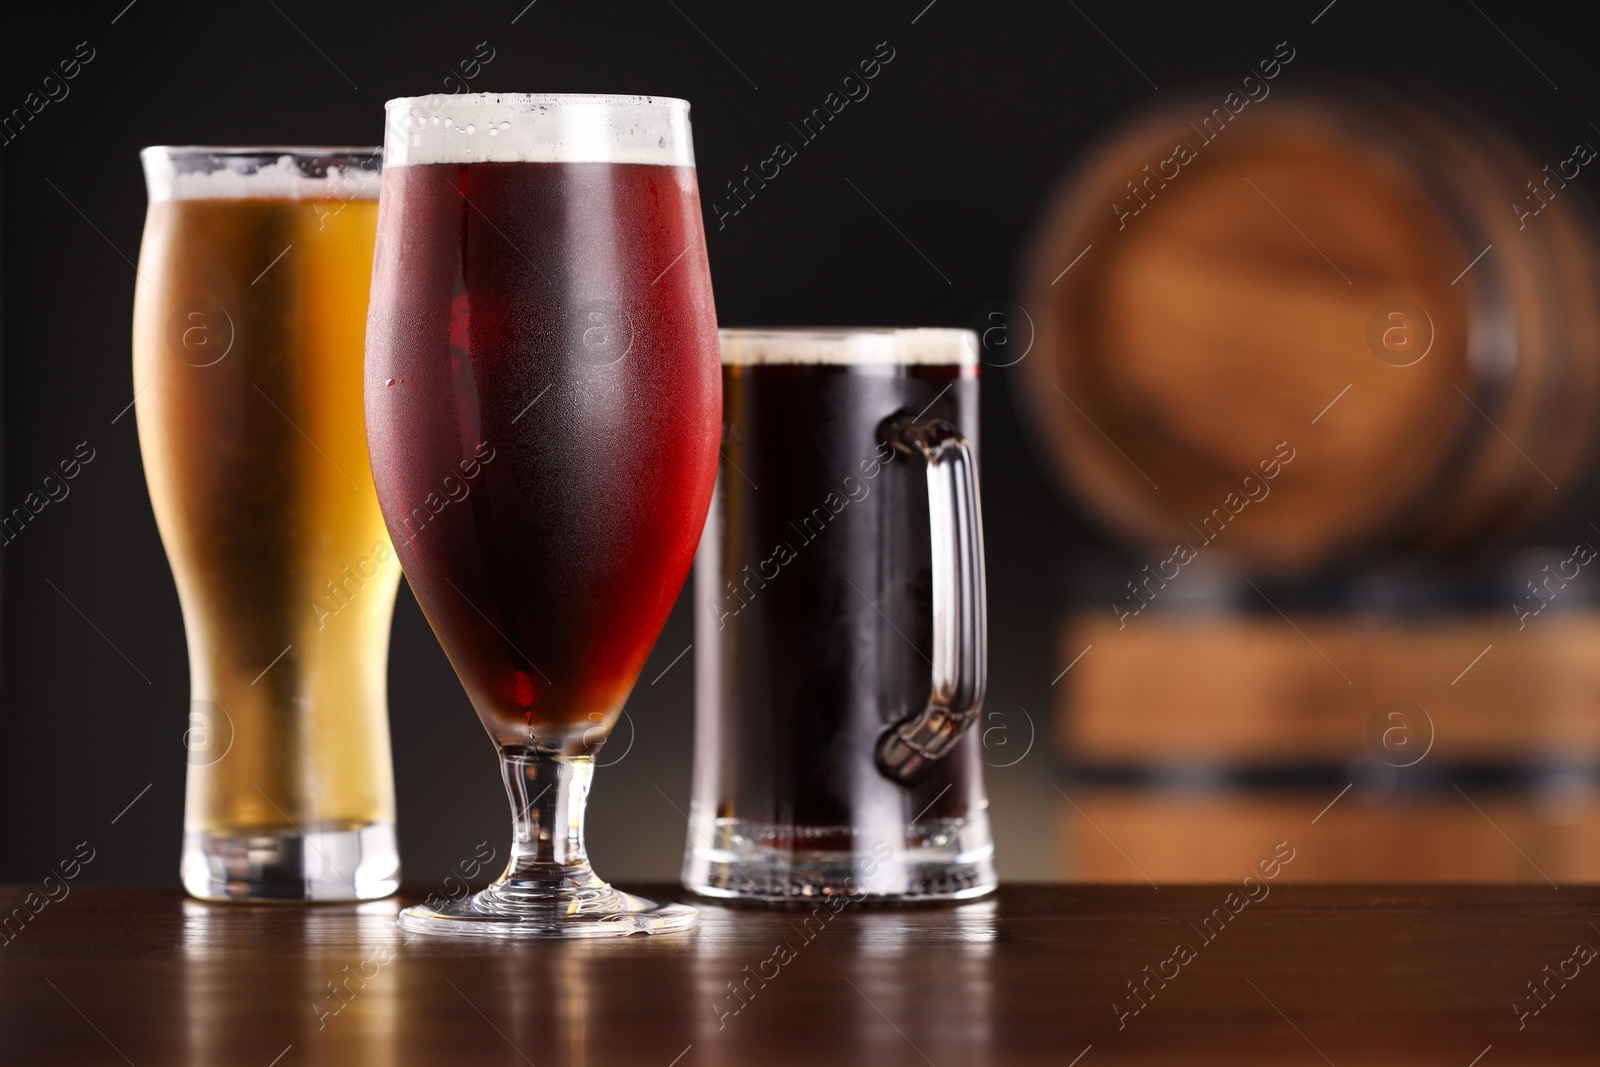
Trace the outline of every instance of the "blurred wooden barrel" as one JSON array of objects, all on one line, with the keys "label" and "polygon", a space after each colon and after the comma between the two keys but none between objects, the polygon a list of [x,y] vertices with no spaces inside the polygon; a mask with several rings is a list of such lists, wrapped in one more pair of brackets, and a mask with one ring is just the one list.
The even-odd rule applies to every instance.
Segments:
[{"label": "blurred wooden barrel", "polygon": [[1281,881],[1365,883],[1393,882],[1509,883],[1565,886],[1600,882],[1600,799],[1592,791],[1569,798],[1544,799],[1520,793],[1474,790],[1467,798],[1453,793],[1394,798],[1375,805],[1349,793],[1320,816],[1339,789],[1187,793],[1091,787],[1075,788],[1056,819],[1059,876],[1072,881],[1140,884],[1145,877],[1157,884],[1237,881],[1284,840],[1297,850],[1295,862],[1283,868]]},{"label": "blurred wooden barrel", "polygon": [[1301,572],[1374,547],[1469,548],[1508,539],[1547,511],[1592,466],[1600,440],[1600,243],[1579,189],[1583,150],[1540,161],[1477,118],[1352,87],[1295,94],[1281,88],[1236,114],[1203,95],[1139,117],[1083,158],[1050,199],[1023,267],[1020,302],[1036,325],[1033,351],[1018,367],[1027,379],[1026,403],[1060,474],[1085,505],[1122,536],[1166,554],[1180,543],[1233,555],[1264,569]]},{"label": "blurred wooden barrel", "polygon": [[1149,614],[1126,628],[1098,610],[1072,618],[1062,633],[1058,660],[1075,664],[1058,685],[1056,737],[1068,768],[1057,812],[1058,875],[1079,881],[1156,882],[1234,881],[1284,839],[1299,852],[1285,879],[1315,881],[1600,882],[1600,718],[1593,709],[1600,686],[1600,612],[1575,609],[1519,631],[1498,615],[1385,621],[1304,615],[1292,627],[1276,616]]}]

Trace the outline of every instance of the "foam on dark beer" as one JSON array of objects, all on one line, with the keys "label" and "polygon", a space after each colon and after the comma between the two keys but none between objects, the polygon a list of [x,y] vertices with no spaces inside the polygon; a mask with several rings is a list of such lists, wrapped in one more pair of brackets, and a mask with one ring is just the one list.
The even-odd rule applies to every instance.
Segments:
[{"label": "foam on dark beer", "polygon": [[806,330],[723,329],[720,333],[722,360],[726,366],[783,365],[881,366],[900,365],[970,367],[978,366],[977,338],[969,330],[928,328],[838,328]]}]

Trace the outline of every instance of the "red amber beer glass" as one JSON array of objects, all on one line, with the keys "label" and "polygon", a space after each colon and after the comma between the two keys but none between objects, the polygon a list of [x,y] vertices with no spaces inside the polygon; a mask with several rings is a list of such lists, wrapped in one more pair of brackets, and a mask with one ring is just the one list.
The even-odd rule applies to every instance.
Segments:
[{"label": "red amber beer glass", "polygon": [[515,824],[511,861],[501,879],[474,897],[402,913],[407,930],[504,936],[586,936],[685,929],[697,920],[691,907],[658,904],[613,889],[594,874],[585,853],[583,813],[596,753],[621,711],[690,568],[716,478],[721,402],[718,339],[685,102],[656,97],[476,94],[391,101],[368,330],[365,388],[368,441],[380,504],[406,576],[501,756]]}]

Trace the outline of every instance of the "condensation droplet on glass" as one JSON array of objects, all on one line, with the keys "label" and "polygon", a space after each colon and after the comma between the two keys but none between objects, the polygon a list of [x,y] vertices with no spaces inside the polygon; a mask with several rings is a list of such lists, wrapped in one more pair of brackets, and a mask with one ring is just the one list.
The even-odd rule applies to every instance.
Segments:
[{"label": "condensation droplet on glass", "polygon": [[471,123],[468,123],[465,128],[466,133],[470,135],[475,134],[475,124]]}]

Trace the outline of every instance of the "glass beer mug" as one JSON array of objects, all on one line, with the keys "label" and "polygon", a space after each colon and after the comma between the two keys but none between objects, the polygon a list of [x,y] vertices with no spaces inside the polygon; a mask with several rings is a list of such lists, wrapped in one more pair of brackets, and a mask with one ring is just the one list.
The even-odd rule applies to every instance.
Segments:
[{"label": "glass beer mug", "polygon": [[985,690],[986,628],[983,549],[976,469],[978,398],[977,337],[969,331],[940,329],[722,330],[724,411],[723,458],[696,568],[697,724],[693,794],[682,881],[703,895],[776,901],[834,895],[902,901],[971,898],[994,889],[993,848],[975,731]]}]

